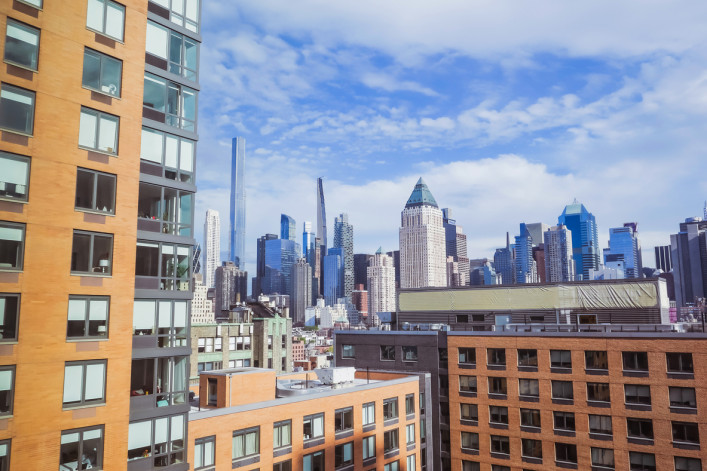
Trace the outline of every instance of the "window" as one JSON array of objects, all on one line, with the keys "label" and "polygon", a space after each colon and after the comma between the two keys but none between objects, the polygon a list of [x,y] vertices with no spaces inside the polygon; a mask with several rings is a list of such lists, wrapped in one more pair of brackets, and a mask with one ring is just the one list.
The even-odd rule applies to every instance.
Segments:
[{"label": "window", "polygon": [[320,437],[324,435],[324,413],[313,415],[305,416],[303,420],[303,432],[304,440],[308,440]]},{"label": "window", "polygon": [[499,453],[509,455],[510,453],[510,445],[508,437],[504,436],[490,435],[490,449],[492,453]]},{"label": "window", "polygon": [[656,471],[655,456],[654,454],[637,452],[629,452],[630,471]]},{"label": "window", "polygon": [[494,366],[506,366],[506,360],[505,349],[491,348],[487,348],[487,364]]},{"label": "window", "polygon": [[593,466],[604,468],[608,468],[613,469],[615,465],[614,464],[614,454],[613,449],[599,448],[591,447],[591,462]]},{"label": "window", "polygon": [[519,395],[522,396],[535,397],[539,397],[539,381],[536,379],[519,379]]},{"label": "window", "polygon": [[196,91],[192,89],[145,72],[144,79],[143,113],[145,117],[159,121],[175,127],[194,132],[196,131]]},{"label": "window", "polygon": [[278,448],[286,447],[291,445],[291,420],[285,420],[287,421],[276,422],[274,425],[274,433],[273,448],[277,449]]},{"label": "window", "polygon": [[648,371],[648,357],[647,352],[622,352],[623,369],[627,371]]},{"label": "window", "polygon": [[559,443],[555,443],[556,461],[573,463],[577,463],[577,454],[576,445],[572,444]]},{"label": "window", "polygon": [[399,448],[398,432],[400,431],[396,428],[384,432],[384,453],[388,453]]},{"label": "window", "polygon": [[85,48],[84,55],[82,85],[86,88],[116,97],[120,97],[121,89],[122,61],[90,49]]},{"label": "window", "polygon": [[627,418],[627,434],[629,437],[643,439],[648,439],[652,440],[654,436],[653,433],[653,429],[652,420],[650,419]]},{"label": "window", "polygon": [[349,430],[353,429],[353,407],[348,407],[348,408],[336,410],[335,413],[335,433]]},{"label": "window", "polygon": [[560,399],[573,400],[573,387],[571,381],[552,381],[552,399]]},{"label": "window", "polygon": [[388,420],[398,418],[398,398],[390,398],[383,401],[383,416],[384,420]]},{"label": "window", "polygon": [[10,294],[0,293],[0,342],[17,341],[20,300],[20,294]]},{"label": "window", "polygon": [[575,431],[575,416],[573,412],[553,411],[554,423],[554,429],[557,430],[571,431]]},{"label": "window", "polygon": [[3,83],[0,87],[0,128],[9,131],[29,135],[33,135],[33,124],[35,100],[35,92]]},{"label": "window", "polygon": [[500,406],[489,406],[489,421],[493,423],[508,424],[508,408]]},{"label": "window", "polygon": [[537,350],[533,349],[520,349],[517,351],[518,357],[518,366],[533,367],[537,367],[538,363]]},{"label": "window", "polygon": [[350,359],[355,358],[355,347],[352,345],[342,345],[341,356],[343,358],[345,358]]},{"label": "window", "polygon": [[171,188],[144,183],[140,183],[138,205],[139,229],[184,236],[191,236],[194,201],[194,196],[192,192],[181,191]]},{"label": "window", "polygon": [[125,11],[125,7],[117,3],[110,0],[88,0],[87,19],[86,27],[90,29],[119,41],[123,41]]},{"label": "window", "polygon": [[511,471],[511,468],[507,466],[499,465],[495,465],[495,464],[491,466],[491,471]]},{"label": "window", "polygon": [[406,459],[406,466],[407,464],[406,470],[409,471],[416,471],[416,455],[412,454],[414,455],[408,455]]},{"label": "window", "polygon": [[417,361],[417,347],[415,346],[402,346],[402,349],[403,361]]},{"label": "window", "polygon": [[608,356],[606,351],[585,351],[585,365],[586,369],[599,370],[608,370]]},{"label": "window", "polygon": [[132,360],[131,381],[131,396],[150,395],[155,402],[152,407],[161,407],[171,405],[180,405],[186,402],[188,386],[188,372],[187,367],[188,357],[184,356],[176,357],[163,357]]},{"label": "window", "polygon": [[678,457],[674,457],[675,465],[675,471],[702,471],[701,460],[696,458]]},{"label": "window", "polygon": [[551,350],[550,352],[551,368],[566,368],[571,369],[572,367],[571,351],[567,350]]},{"label": "window", "polygon": [[538,440],[522,438],[521,441],[521,446],[522,456],[531,458],[542,459],[542,441]]},{"label": "window", "polygon": [[507,381],[505,377],[489,377],[488,380],[489,394],[498,394],[507,395]]},{"label": "window", "polygon": [[16,201],[28,201],[28,193],[30,166],[30,158],[23,156],[0,151],[0,168],[4,169],[0,177],[0,199],[6,199]]},{"label": "window", "polygon": [[458,353],[458,362],[461,364],[476,364],[476,352],[475,348],[459,348]]},{"label": "window", "polygon": [[410,445],[415,443],[415,425],[416,424],[412,423],[406,425],[406,445]]},{"label": "window", "polygon": [[24,240],[25,238],[25,225],[22,224],[0,221],[0,270],[9,270],[18,271],[23,269]]},{"label": "window", "polygon": [[194,141],[182,138],[151,129],[143,127],[141,141],[141,159],[160,165],[158,167],[146,164],[144,171],[151,174],[173,180],[185,182],[192,182],[194,161],[195,145]]},{"label": "window", "polygon": [[339,468],[353,464],[353,442],[349,442],[344,444],[336,445],[335,450],[335,461],[334,459],[335,468]]},{"label": "window", "polygon": [[15,367],[13,366],[2,366],[0,369],[0,417],[9,416],[13,414]]},{"label": "window", "polygon": [[217,337],[213,339],[215,343],[214,346],[214,351],[217,352],[221,352],[223,351],[222,346],[222,340],[224,340],[220,337]]},{"label": "window", "polygon": [[194,459],[194,468],[197,470],[214,466],[215,462],[215,446],[216,436],[209,436],[211,437],[200,438],[195,440]]},{"label": "window", "polygon": [[410,415],[415,413],[415,395],[413,394],[409,394],[405,396],[405,401],[406,415]]},{"label": "window", "polygon": [[80,231],[74,230],[71,264],[71,272],[78,274],[92,274],[111,275],[112,271],[112,252],[113,238],[112,234],[108,234]]},{"label": "window", "polygon": [[471,376],[459,375],[459,387],[461,392],[466,392],[477,393],[477,376]]},{"label": "window", "polygon": [[92,361],[67,362],[65,366],[65,372],[63,398],[63,407],[70,407],[94,404],[101,404],[105,402],[105,380],[106,360],[96,360]]},{"label": "window", "polygon": [[148,20],[147,24],[146,41],[146,52],[158,59],[146,58],[148,64],[158,67],[191,80],[197,80],[198,43],[195,41],[177,32],[164,27]]},{"label": "window", "polygon": [[375,439],[375,435],[371,435],[363,438],[362,442],[363,446],[363,461],[370,458],[374,458],[376,455]]},{"label": "window", "polygon": [[138,241],[136,253],[136,288],[157,289],[171,291],[190,291],[191,247],[186,245],[178,245],[167,243],[158,243]]},{"label": "window", "polygon": [[627,384],[624,385],[625,391],[625,400],[626,404],[648,405],[652,404],[651,403],[650,385],[635,385]]},{"label": "window", "polygon": [[20,22],[8,18],[7,23],[5,47],[4,60],[9,63],[23,67],[32,70],[37,71],[40,36],[40,30]]},{"label": "window", "polygon": [[171,416],[130,423],[128,439],[128,461],[151,457],[155,468],[164,467],[185,461],[184,452],[184,443],[186,420],[184,415]]},{"label": "window", "polygon": [[395,347],[390,345],[381,345],[380,348],[380,352],[381,360],[395,360]]},{"label": "window", "polygon": [[116,176],[111,174],[104,173],[87,169],[79,168],[77,170],[76,196],[75,205],[76,209],[100,212],[110,214],[114,214],[115,210],[115,198]]},{"label": "window", "polygon": [[478,462],[474,462],[465,460],[462,460],[462,471],[480,471],[480,465]]},{"label": "window", "polygon": [[610,402],[610,392],[609,383],[587,383],[587,400],[590,401],[606,402]]},{"label": "window", "polygon": [[168,10],[170,14],[170,20],[174,23],[185,28],[190,31],[198,32],[199,20],[198,16],[199,12],[199,0],[150,0],[151,2],[161,6]]},{"label": "window", "polygon": [[674,442],[679,442],[699,445],[700,442],[699,437],[698,423],[678,422],[672,422],[672,434]]},{"label": "window", "polygon": [[541,420],[540,411],[536,409],[530,409],[520,408],[520,422],[521,426],[540,428],[541,426]]},{"label": "window", "polygon": [[696,409],[696,396],[694,388],[682,387],[669,387],[670,406],[673,407],[687,408]]},{"label": "window", "polygon": [[118,147],[119,123],[119,117],[88,108],[82,107],[81,110],[79,132],[79,147],[97,151],[113,155],[117,155]]},{"label": "window", "polygon": [[426,439],[426,419],[422,418],[420,420],[420,430],[419,434],[421,443],[425,443]]},{"label": "window", "polygon": [[247,457],[257,455],[259,454],[259,426],[247,429],[239,430],[233,432],[232,449],[232,460],[236,460]]},{"label": "window", "polygon": [[231,337],[228,337],[229,347],[229,351],[235,351],[236,349],[236,337]]},{"label": "window", "polygon": [[692,357],[692,353],[666,353],[667,367],[667,371],[673,373],[694,373],[693,361]]},{"label": "window", "polygon": [[375,423],[375,403],[371,402],[372,403],[367,403],[362,405],[362,425],[367,425]]},{"label": "window", "polygon": [[383,471],[399,471],[399,460],[397,460],[390,463],[385,464],[383,469],[385,470]]},{"label": "window", "polygon": [[303,456],[303,471],[324,471],[324,467],[325,463],[324,458],[324,450],[316,452]]},{"label": "window", "polygon": [[612,435],[612,420],[611,416],[605,415],[595,415],[589,414],[589,429],[590,433],[600,434],[607,435]]},{"label": "window", "polygon": [[67,338],[106,338],[108,335],[108,324],[110,299],[106,297],[82,296],[70,296],[68,306]]},{"label": "window", "polygon": [[155,300],[142,300],[134,300],[134,315],[133,319],[134,335],[150,335],[157,336],[157,346],[161,348],[180,347],[187,347],[187,301]]},{"label": "window", "polygon": [[476,433],[461,431],[461,445],[462,449],[473,450],[479,450],[479,437],[478,433]]},{"label": "window", "polygon": [[11,444],[11,440],[2,440],[0,443],[0,471],[9,471],[10,453]]},{"label": "window", "polygon": [[61,469],[81,470],[92,469],[102,469],[103,463],[103,426],[99,427],[87,428],[63,431],[61,435],[60,464]]},{"label": "window", "polygon": [[478,407],[476,404],[460,403],[460,415],[462,420],[471,420],[478,421]]}]

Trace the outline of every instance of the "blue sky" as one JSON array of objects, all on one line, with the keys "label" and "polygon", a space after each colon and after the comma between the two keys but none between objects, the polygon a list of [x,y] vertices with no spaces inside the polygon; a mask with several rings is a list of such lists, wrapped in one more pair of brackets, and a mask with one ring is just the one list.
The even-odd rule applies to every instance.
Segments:
[{"label": "blue sky", "polygon": [[280,212],[296,218],[300,233],[304,219],[315,222],[316,177],[323,177],[330,229],[337,214],[347,211],[355,232],[355,253],[397,249],[401,211],[417,179],[422,175],[441,207],[449,207],[467,235],[470,258],[492,257],[494,248],[504,245],[506,231],[517,235],[519,222],[555,223],[564,206],[577,197],[596,216],[602,247],[607,245],[609,228],[637,220],[647,263],[653,263],[652,246],[666,244],[682,219],[700,214],[707,195],[707,32],[707,2],[642,0],[602,1],[415,0],[336,2],[320,0],[244,0],[236,2],[203,2],[200,81],[196,237],[201,240],[205,209],[219,209],[222,223],[222,250],[227,251],[228,209],[231,139],[237,135],[246,137],[247,211],[247,269],[254,267],[256,238],[268,232],[278,233]]}]

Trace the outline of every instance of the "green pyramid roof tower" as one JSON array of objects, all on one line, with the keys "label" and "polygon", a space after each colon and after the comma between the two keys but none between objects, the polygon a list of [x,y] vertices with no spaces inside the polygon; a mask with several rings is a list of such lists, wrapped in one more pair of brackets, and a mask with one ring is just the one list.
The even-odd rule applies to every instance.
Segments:
[{"label": "green pyramid roof tower", "polygon": [[428,206],[438,207],[435,199],[421,177],[416,184],[405,206],[407,208],[429,205]]}]

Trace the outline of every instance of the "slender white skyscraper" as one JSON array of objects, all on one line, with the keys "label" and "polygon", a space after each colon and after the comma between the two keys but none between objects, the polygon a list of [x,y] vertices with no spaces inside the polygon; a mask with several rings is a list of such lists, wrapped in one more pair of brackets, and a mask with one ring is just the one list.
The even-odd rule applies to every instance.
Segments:
[{"label": "slender white skyscraper", "polygon": [[375,255],[369,259],[367,270],[368,298],[368,310],[371,320],[378,312],[396,312],[395,269],[392,258],[387,255],[382,253],[382,249],[379,248]]},{"label": "slender white skyscraper", "polygon": [[236,266],[243,270],[245,261],[245,234],[246,206],[245,201],[246,197],[245,190],[245,138],[241,137],[237,137],[232,139],[232,157],[231,180],[230,207],[229,248],[229,260],[234,262]]},{"label": "slender white skyscraper", "polygon": [[323,192],[323,183],[322,178],[317,178],[317,230],[316,237],[320,239],[324,248],[323,252],[326,252],[327,244],[327,236],[326,217],[325,204]]},{"label": "slender white skyscraper", "polygon": [[445,235],[443,224],[443,215],[430,191],[421,177],[415,187],[401,215],[401,227],[399,231],[401,288],[441,287],[446,286],[446,258]]},{"label": "slender white skyscraper", "polygon": [[214,276],[216,268],[220,265],[220,217],[218,211],[211,209],[207,209],[204,227],[204,242],[203,246],[204,252],[204,283],[207,288],[214,288]]}]

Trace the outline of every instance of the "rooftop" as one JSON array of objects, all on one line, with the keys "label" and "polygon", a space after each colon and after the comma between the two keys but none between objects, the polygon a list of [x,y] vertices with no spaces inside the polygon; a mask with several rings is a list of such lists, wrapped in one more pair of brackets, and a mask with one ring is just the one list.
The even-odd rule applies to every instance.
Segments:
[{"label": "rooftop", "polygon": [[432,206],[436,208],[438,207],[437,203],[423,179],[421,177],[416,184],[405,206],[407,208],[422,206]]}]

